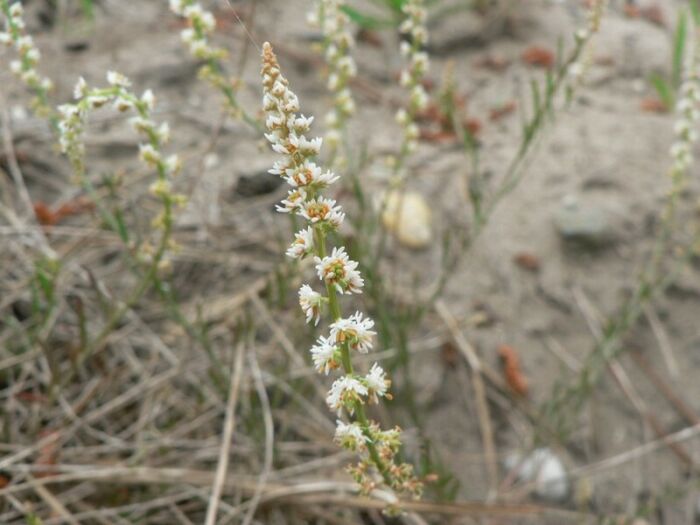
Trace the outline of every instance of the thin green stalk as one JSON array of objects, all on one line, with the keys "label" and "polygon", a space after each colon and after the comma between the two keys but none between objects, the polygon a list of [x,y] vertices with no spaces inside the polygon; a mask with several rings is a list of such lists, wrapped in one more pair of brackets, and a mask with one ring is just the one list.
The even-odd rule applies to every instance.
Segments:
[{"label": "thin green stalk", "polygon": [[[370,457],[375,466],[382,476],[387,486],[391,487],[392,483],[391,477],[385,464],[381,459],[377,450],[371,439],[372,435],[369,429],[369,421],[367,417],[363,403],[359,401],[355,403],[356,419],[360,424],[364,433],[370,440],[367,444],[367,449]],[[337,321],[342,318],[341,310],[337,295],[337,292],[332,284],[326,283],[326,288],[328,296],[329,310],[332,320]],[[319,258],[323,258],[327,256],[326,243],[326,235],[322,227],[316,227],[314,231],[316,239],[316,252]],[[341,354],[341,361],[344,371],[347,375],[354,375],[354,370],[347,342],[345,342],[340,346]]]}]

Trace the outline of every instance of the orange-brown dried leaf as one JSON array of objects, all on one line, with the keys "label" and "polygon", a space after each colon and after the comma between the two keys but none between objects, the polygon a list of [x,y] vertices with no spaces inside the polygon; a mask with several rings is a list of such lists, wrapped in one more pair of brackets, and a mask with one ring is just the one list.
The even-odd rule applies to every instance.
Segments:
[{"label": "orange-brown dried leaf", "polygon": [[463,121],[463,125],[466,130],[473,136],[478,136],[483,128],[483,125],[480,119],[473,117],[468,117]]},{"label": "orange-brown dried leaf", "polygon": [[425,129],[422,128],[420,131],[420,140],[427,142],[438,143],[450,142],[456,140],[456,135],[453,131],[445,130],[437,130],[437,131]]},{"label": "orange-brown dried leaf", "polygon": [[502,368],[506,382],[513,392],[522,397],[527,397],[529,391],[529,387],[527,379],[522,371],[517,353],[513,348],[507,345],[501,345],[498,350],[499,357],[501,358]]},{"label": "orange-brown dried leaf", "polygon": [[94,204],[88,200],[82,197],[79,197],[75,199],[67,202],[60,206],[55,212],[59,222],[64,218],[80,214],[84,212],[94,210]]},{"label": "orange-brown dried leaf", "polygon": [[626,17],[631,18],[639,18],[641,15],[641,11],[639,7],[633,4],[628,3],[623,6],[623,11]]},{"label": "orange-brown dried leaf", "polygon": [[369,29],[363,28],[358,31],[356,38],[358,42],[364,43],[372,47],[377,48],[383,48],[383,43],[378,33],[375,31]]},{"label": "orange-brown dried leaf", "polygon": [[653,97],[648,97],[641,100],[640,104],[640,108],[642,111],[656,113],[663,113],[667,112],[669,108],[666,105],[661,99]]},{"label": "orange-brown dried leaf", "polygon": [[30,391],[24,391],[16,393],[15,397],[17,400],[28,403],[44,403],[47,399],[45,395],[38,393]]},{"label": "orange-brown dried leaf", "polygon": [[46,226],[51,226],[55,225],[58,221],[58,219],[53,211],[49,208],[47,204],[42,201],[38,201],[33,204],[34,213],[37,219],[40,224]]},{"label": "orange-brown dried leaf", "polygon": [[545,47],[532,45],[524,50],[521,56],[523,62],[529,65],[547,68],[551,68],[554,64],[555,60],[555,56],[553,52]]},{"label": "orange-brown dried leaf", "polygon": [[512,100],[491,108],[489,113],[489,117],[491,121],[497,121],[510,114],[514,112],[517,107],[517,103]]},{"label": "orange-brown dried leaf", "polygon": [[41,440],[48,438],[51,438],[41,447],[40,447],[38,455],[34,463],[37,467],[41,467],[41,469],[36,475],[37,478],[42,478],[51,477],[56,475],[55,469],[51,468],[56,465],[58,461],[60,432],[54,430],[44,430],[38,435]]},{"label": "orange-brown dried leaf", "polygon": [[666,23],[664,15],[662,10],[659,5],[652,5],[641,9],[640,15],[643,19],[651,23],[660,27],[666,27]]},{"label": "orange-brown dried leaf", "polygon": [[452,367],[456,366],[459,361],[459,353],[454,344],[450,342],[445,342],[441,347],[440,351],[440,355],[442,360],[447,366]]},{"label": "orange-brown dried leaf", "polygon": [[514,256],[514,260],[515,264],[524,269],[532,272],[536,272],[540,270],[541,264],[540,259],[534,254],[530,252],[520,252]]},{"label": "orange-brown dried leaf", "polygon": [[497,72],[502,72],[510,65],[511,61],[503,56],[494,54],[487,54],[475,60],[474,65],[475,67]]},{"label": "orange-brown dried leaf", "polygon": [[53,226],[58,224],[64,219],[68,217],[80,214],[86,211],[90,211],[94,208],[94,204],[84,198],[79,197],[60,206],[54,210],[49,207],[44,201],[38,201],[33,204],[34,212],[40,224],[47,226]]}]

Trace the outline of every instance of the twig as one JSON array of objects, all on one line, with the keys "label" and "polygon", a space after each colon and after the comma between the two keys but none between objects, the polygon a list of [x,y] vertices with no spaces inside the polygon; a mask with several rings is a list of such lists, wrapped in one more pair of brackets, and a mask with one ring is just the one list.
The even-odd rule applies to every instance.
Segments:
[{"label": "twig", "polygon": [[678,395],[674,391],[663,379],[660,375],[651,365],[645,357],[639,352],[630,352],[630,356],[643,372],[680,415],[690,424],[700,424],[700,416]]},{"label": "twig", "polygon": [[[664,438],[668,434],[656,416],[650,411],[637,392],[633,384],[617,359],[613,357],[608,361],[608,367],[624,394],[631,403],[643,421],[650,426],[658,438]],[[575,299],[597,342],[599,343],[604,339],[601,323],[601,317],[581,288],[575,287],[574,292]],[[687,467],[692,468],[694,464],[692,458],[680,445],[672,443],[668,445],[671,450]]]},{"label": "twig", "polygon": [[263,410],[263,417],[265,432],[265,456],[263,468],[255,492],[251,501],[247,512],[243,521],[243,525],[250,525],[253,519],[265,485],[272,469],[273,457],[274,433],[274,427],[269,400],[265,387],[260,368],[254,351],[251,351],[248,356],[256,390]]},{"label": "twig", "polygon": [[235,361],[232,372],[229,394],[226,409],[226,417],[222,436],[222,440],[216,474],[214,480],[211,498],[210,499],[205,521],[205,525],[215,525],[217,512],[227,473],[229,460],[229,454],[232,442],[233,433],[235,428],[235,408],[237,404],[243,365],[244,343],[239,343],[237,348]]},{"label": "twig", "polygon": [[32,231],[43,253],[48,256],[55,256],[46,238],[38,225],[33,209],[33,204],[25,183],[14,151],[12,133],[10,127],[10,118],[4,97],[0,99],[0,108],[2,123],[3,144],[9,170],[16,188],[19,197],[26,209],[27,216],[24,218],[33,225]]},{"label": "twig", "polygon": [[676,360],[667,334],[654,309],[653,310],[648,303],[643,306],[644,313],[652,329],[652,331],[658,342],[660,350],[670,374],[675,378],[679,377],[679,372],[678,365]]},{"label": "twig", "polygon": [[700,435],[700,423],[663,437],[654,441],[649,442],[642,445],[606,459],[581,467],[572,471],[572,476],[579,477],[589,476],[598,471],[617,468],[624,464],[637,459],[645,455],[656,451],[664,447],[683,442],[696,437]]},{"label": "twig", "polygon": [[445,323],[454,341],[466,359],[471,369],[474,392],[476,400],[477,413],[479,418],[485,457],[489,478],[492,497],[498,486],[498,478],[497,455],[488,404],[486,397],[486,391],[482,375],[482,367],[481,362],[475,351],[465,338],[458,326],[455,318],[441,299],[435,303],[435,309]]},{"label": "twig", "polygon": [[71,525],[80,525],[78,521],[74,517],[58,499],[43,485],[37,483],[33,485],[36,492],[46,503],[52,510],[52,511],[61,516],[62,520]]}]

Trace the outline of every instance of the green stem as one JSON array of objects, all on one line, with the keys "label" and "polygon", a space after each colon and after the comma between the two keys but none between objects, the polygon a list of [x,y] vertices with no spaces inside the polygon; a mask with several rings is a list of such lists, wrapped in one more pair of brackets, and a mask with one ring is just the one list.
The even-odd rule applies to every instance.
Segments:
[{"label": "green stem", "polygon": [[[356,418],[361,427],[363,432],[370,440],[367,444],[367,447],[370,458],[382,476],[388,488],[392,486],[392,480],[388,468],[382,460],[374,443],[371,441],[372,437],[369,427],[369,422],[364,405],[361,401],[355,403],[355,410]],[[336,290],[332,284],[326,283],[326,288],[329,301],[329,309],[332,319],[335,321],[339,320],[342,316],[341,310]],[[317,255],[321,258],[325,258],[327,254],[326,243],[326,236],[321,225],[315,228],[316,248]],[[343,343],[340,348],[341,352],[341,361],[344,372],[348,375],[354,374],[349,348],[347,343]]]}]

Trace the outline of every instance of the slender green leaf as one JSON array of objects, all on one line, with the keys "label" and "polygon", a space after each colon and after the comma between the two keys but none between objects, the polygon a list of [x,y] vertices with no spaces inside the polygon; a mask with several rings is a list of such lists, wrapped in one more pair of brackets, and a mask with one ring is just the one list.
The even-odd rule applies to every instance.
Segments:
[{"label": "slender green leaf", "polygon": [[689,0],[690,9],[693,20],[696,26],[700,26],[700,0]]},{"label": "slender green leaf", "polygon": [[365,14],[347,5],[342,7],[342,9],[350,18],[354,23],[363,28],[368,29],[378,29],[392,27],[395,25],[393,21]]},{"label": "slender green leaf", "polygon": [[668,109],[674,106],[674,92],[669,84],[661,75],[657,74],[653,74],[650,78],[650,82],[655,89],[660,99]]},{"label": "slender green leaf", "polygon": [[675,38],[673,50],[672,75],[672,79],[673,87],[677,89],[680,84],[682,75],[683,61],[685,47],[687,35],[687,18],[685,12],[680,12],[678,22],[675,34]]}]

